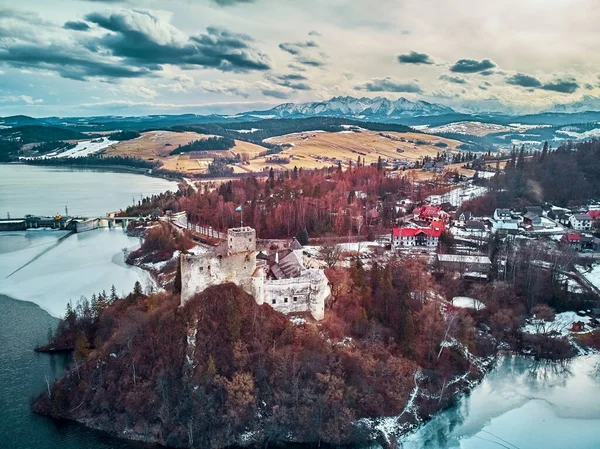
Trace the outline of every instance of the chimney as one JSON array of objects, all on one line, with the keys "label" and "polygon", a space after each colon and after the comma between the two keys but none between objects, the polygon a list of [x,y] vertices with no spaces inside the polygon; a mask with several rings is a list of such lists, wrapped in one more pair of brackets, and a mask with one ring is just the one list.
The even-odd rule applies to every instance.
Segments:
[{"label": "chimney", "polygon": [[279,257],[278,252],[276,249],[275,259],[275,263],[278,264],[279,264]]}]

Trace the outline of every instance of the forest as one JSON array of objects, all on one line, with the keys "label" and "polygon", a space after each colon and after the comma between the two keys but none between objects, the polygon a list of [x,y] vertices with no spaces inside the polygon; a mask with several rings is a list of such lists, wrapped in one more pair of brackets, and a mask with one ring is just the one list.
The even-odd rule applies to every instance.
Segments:
[{"label": "forest", "polygon": [[510,160],[504,170],[497,173],[489,182],[490,192],[484,196],[465,203],[463,207],[478,215],[491,215],[496,208],[517,208],[546,201],[562,207],[575,207],[600,196],[600,140],[595,139],[583,142],[570,142],[551,150],[546,142],[541,152],[527,152],[524,147],[513,149]]},{"label": "forest", "polygon": [[[167,202],[159,197],[142,205],[127,209],[128,214],[148,214],[157,207],[178,211],[185,210],[191,222],[224,230],[240,223],[240,213],[234,210],[242,204],[243,221],[256,229],[260,238],[291,238],[306,229],[311,237],[330,236],[367,236],[369,232],[378,229],[387,234],[391,225],[399,215],[395,210],[396,200],[412,196],[418,200],[444,189],[434,182],[418,184],[408,177],[400,178],[388,178],[381,167],[354,166],[343,172],[341,167],[318,170],[309,172],[294,168],[288,171],[275,173],[272,169],[265,180],[249,177],[221,184],[219,188],[211,192],[189,192],[175,200],[171,199]],[[383,202],[380,217],[377,221],[365,216],[365,211],[374,207],[379,201]],[[367,198],[359,199],[354,194],[357,190],[366,193]]]},{"label": "forest", "polygon": [[29,159],[22,162],[29,165],[52,166],[81,166],[104,167],[111,167],[118,166],[143,169],[153,169],[158,167],[160,163],[139,159],[134,157],[120,156],[112,156],[90,155],[90,156],[71,158],[64,157],[60,158],[51,158]]},{"label": "forest", "polygon": [[174,155],[191,152],[221,151],[228,150],[235,146],[235,142],[233,139],[226,137],[209,137],[205,139],[195,140],[185,145],[179,145],[177,148],[170,152],[170,155]]},{"label": "forest", "polygon": [[134,131],[122,131],[118,132],[112,133],[108,135],[109,140],[114,141],[123,141],[132,140],[137,138],[141,136],[140,132]]},{"label": "forest", "polygon": [[[435,302],[426,299],[438,286],[421,264],[413,260],[396,262],[366,271],[358,261],[351,269],[333,267],[329,275],[334,282],[335,298],[328,306],[327,319],[321,326],[310,322],[296,325],[267,305],[258,306],[253,298],[231,283],[207,289],[180,309],[177,293],[142,293],[139,286],[125,298],[97,301],[69,309],[61,330],[75,337],[74,363],[69,372],[38,397],[33,406],[38,413],[85,422],[89,426],[122,435],[127,428],[127,437],[179,447],[221,448],[237,444],[301,442],[312,444],[367,444],[377,437],[366,420],[403,413],[417,381],[420,393],[413,408],[398,421],[399,426],[409,426],[450,404],[458,391],[466,388],[468,380],[478,379],[496,349],[489,338],[476,335],[473,319],[464,311],[452,308],[450,326]],[[465,350],[472,354],[468,361],[462,354]],[[84,320],[94,333],[85,332]]]},{"label": "forest", "polygon": [[65,128],[34,125],[27,125],[13,128],[0,129],[0,140],[19,140],[21,145],[30,143],[69,140],[92,139],[99,136],[86,134]]}]

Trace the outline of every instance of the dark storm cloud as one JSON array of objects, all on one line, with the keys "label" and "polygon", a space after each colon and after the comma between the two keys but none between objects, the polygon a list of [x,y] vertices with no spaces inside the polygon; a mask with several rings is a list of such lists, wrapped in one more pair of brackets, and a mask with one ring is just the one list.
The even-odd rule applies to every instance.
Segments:
[{"label": "dark storm cloud", "polygon": [[585,85],[586,90],[593,90],[594,86],[591,84],[588,83],[586,84]]},{"label": "dark storm cloud", "polygon": [[86,31],[90,29],[90,26],[86,23],[82,21],[68,21],[64,24],[63,28],[71,30],[80,31]]},{"label": "dark storm cloud", "polygon": [[310,86],[304,82],[308,79],[304,76],[299,74],[289,74],[275,75],[271,74],[264,77],[269,81],[280,86],[289,88],[295,90],[308,91],[313,89]]},{"label": "dark storm cloud", "polygon": [[464,78],[451,76],[447,75],[442,75],[438,78],[440,79],[449,82],[457,84],[467,84],[467,82]]},{"label": "dark storm cloud", "polygon": [[399,63],[404,64],[427,64],[429,65],[434,63],[430,56],[424,53],[420,53],[413,51],[409,52],[411,53],[406,54],[402,54],[397,57]]},{"label": "dark storm cloud", "polygon": [[[209,27],[204,34],[190,37],[183,41],[179,39],[181,35],[178,31],[149,12],[120,12],[107,15],[96,13],[88,14],[85,19],[111,32],[99,39],[88,48],[98,52],[108,51],[114,56],[123,58],[130,64],[145,66],[154,70],[161,64],[177,65],[183,68],[213,68],[226,72],[238,72],[261,71],[270,69],[270,59],[254,47],[252,38],[248,35],[232,32],[223,28]],[[156,34],[163,38],[161,42],[149,31],[148,23],[154,25]],[[170,39],[164,39],[166,34]]]},{"label": "dark storm cloud", "polygon": [[64,48],[56,45],[51,45],[44,47],[32,44],[22,44],[0,49],[0,60],[14,67],[20,68],[48,70],[56,72],[63,77],[78,80],[86,80],[90,77],[123,78],[134,78],[150,74],[150,70],[146,68],[134,68],[119,64],[114,64],[91,58],[89,54],[73,49]]},{"label": "dark storm cloud", "polygon": [[417,84],[400,82],[390,77],[386,77],[384,78],[374,78],[363,84],[355,87],[355,90],[362,90],[372,92],[392,92],[421,93],[422,89]]},{"label": "dark storm cloud", "polygon": [[562,80],[556,81],[544,84],[540,89],[562,93],[574,93],[580,86],[576,81],[572,80]]},{"label": "dark storm cloud", "polygon": [[480,61],[475,60],[471,59],[462,59],[457,61],[454,65],[450,67],[450,72],[461,73],[472,73],[483,72],[490,69],[496,67],[496,64],[489,59],[484,59]]},{"label": "dark storm cloud", "polygon": [[485,71],[478,73],[481,75],[486,76],[490,76],[494,74],[495,72],[492,70],[485,70]]},{"label": "dark storm cloud", "polygon": [[530,88],[534,88],[541,87],[542,83],[536,78],[522,73],[518,73],[511,76],[506,79],[507,84]]}]

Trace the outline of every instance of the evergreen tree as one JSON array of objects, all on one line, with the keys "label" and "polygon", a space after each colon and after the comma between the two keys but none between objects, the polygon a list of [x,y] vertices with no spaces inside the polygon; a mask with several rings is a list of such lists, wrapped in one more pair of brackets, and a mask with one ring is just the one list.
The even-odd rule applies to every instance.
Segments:
[{"label": "evergreen tree", "polygon": [[305,227],[297,234],[296,238],[300,244],[304,246],[309,244],[309,237],[308,232],[306,227]]},{"label": "evergreen tree", "polygon": [[111,286],[110,301],[111,304],[115,302],[118,298],[115,285],[114,284]]},{"label": "evergreen tree", "polygon": [[383,169],[382,161],[381,156],[378,157],[377,166],[377,170],[380,171]]},{"label": "evergreen tree", "polygon": [[133,294],[134,297],[137,298],[143,296],[143,289],[141,283],[138,281],[136,281],[134,285]]}]

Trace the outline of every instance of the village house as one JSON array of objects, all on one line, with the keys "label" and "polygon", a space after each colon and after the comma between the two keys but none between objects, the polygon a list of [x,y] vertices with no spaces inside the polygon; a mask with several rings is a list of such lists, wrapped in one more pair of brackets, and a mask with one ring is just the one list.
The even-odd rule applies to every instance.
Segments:
[{"label": "village house", "polygon": [[469,211],[463,211],[459,214],[458,218],[459,226],[464,226],[466,222],[471,220],[472,218],[472,213]]},{"label": "village house", "polygon": [[447,222],[450,216],[447,212],[443,211],[441,207],[437,206],[430,206],[424,206],[418,207],[413,210],[413,216],[415,220],[423,221],[425,222],[440,221]]},{"label": "village house", "polygon": [[433,228],[422,228],[396,227],[392,229],[392,249],[395,249],[411,247],[420,247],[435,248],[439,245],[439,240],[443,230],[439,227]]},{"label": "village house", "polygon": [[553,208],[548,212],[547,217],[563,225],[568,225],[569,223],[570,214],[568,210],[561,209],[559,208]]},{"label": "village house", "polygon": [[486,256],[462,255],[438,254],[437,259],[438,265],[438,269],[443,272],[452,272],[460,274],[462,277],[474,279],[487,279],[492,266],[490,258]]},{"label": "village house", "polygon": [[527,212],[523,217],[523,223],[524,227],[529,228],[534,228],[532,229],[544,227],[542,225],[542,220],[541,216],[533,212]]},{"label": "village house", "polygon": [[592,220],[591,216],[587,214],[575,214],[570,217],[569,222],[570,226],[575,230],[583,231],[587,231],[591,230],[592,226]]},{"label": "village house", "polygon": [[573,233],[568,233],[564,235],[561,239],[561,242],[578,251],[581,251],[582,247],[582,236],[581,234],[576,232],[571,232]]},{"label": "village house", "polygon": [[512,216],[510,210],[508,209],[496,209],[494,212],[494,217],[493,215],[494,220],[501,221],[507,221],[512,220]]}]

